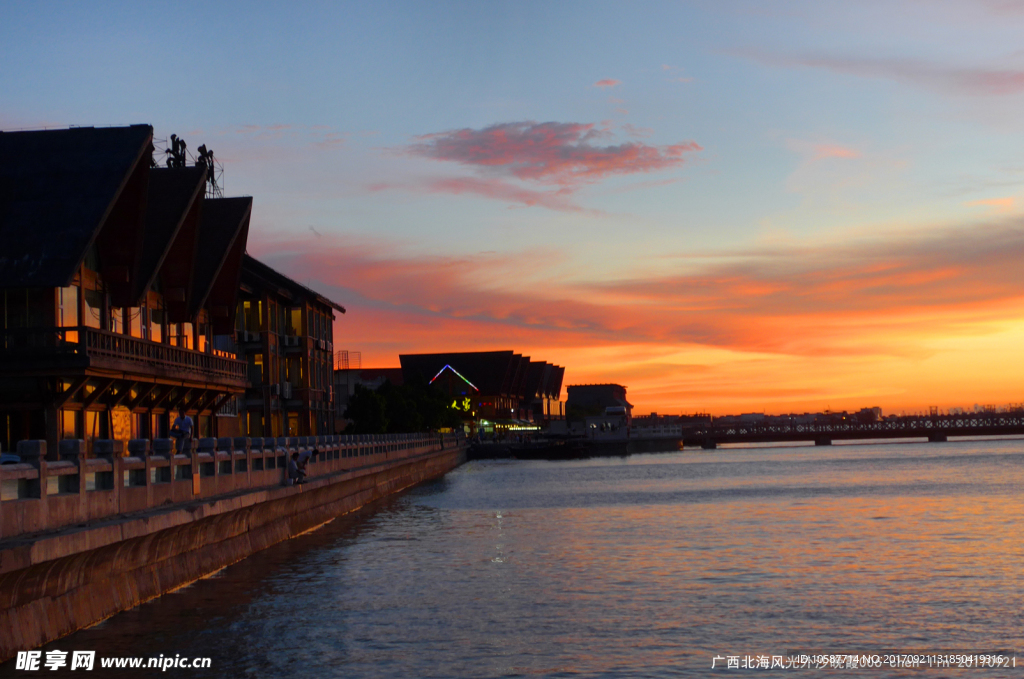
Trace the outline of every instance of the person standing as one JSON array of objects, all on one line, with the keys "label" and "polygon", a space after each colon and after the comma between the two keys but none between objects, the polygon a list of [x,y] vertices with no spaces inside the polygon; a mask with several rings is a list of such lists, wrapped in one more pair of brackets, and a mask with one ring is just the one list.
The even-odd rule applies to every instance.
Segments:
[{"label": "person standing", "polygon": [[192,418],[186,414],[184,410],[180,410],[178,416],[171,427],[170,436],[176,440],[176,452],[181,453],[183,449],[190,444],[194,424]]}]

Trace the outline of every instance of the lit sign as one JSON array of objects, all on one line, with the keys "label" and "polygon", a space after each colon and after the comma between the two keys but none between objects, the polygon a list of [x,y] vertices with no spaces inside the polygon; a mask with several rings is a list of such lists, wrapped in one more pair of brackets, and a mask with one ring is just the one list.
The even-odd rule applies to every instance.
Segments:
[{"label": "lit sign", "polygon": [[461,402],[457,399],[453,400],[453,401],[450,407],[453,409],[458,410],[469,412],[472,407],[471,399],[467,397],[462,399]]},{"label": "lit sign", "polygon": [[476,391],[479,391],[479,389],[457,371],[449,365],[447,363],[430,381],[431,385],[445,370],[449,370],[452,372],[465,382]]}]

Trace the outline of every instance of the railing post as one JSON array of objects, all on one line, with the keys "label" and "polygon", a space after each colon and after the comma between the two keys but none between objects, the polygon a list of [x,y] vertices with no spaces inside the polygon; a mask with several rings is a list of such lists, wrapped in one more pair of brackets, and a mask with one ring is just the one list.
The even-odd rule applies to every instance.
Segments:
[{"label": "railing post", "polygon": [[[123,485],[123,475],[118,465],[123,456],[123,443],[118,440],[101,439],[94,441],[93,447],[94,456],[108,461],[111,466],[110,472],[102,472],[110,474],[110,483],[112,494],[109,506],[120,512],[121,502],[121,489]],[[131,453],[131,445],[134,440],[129,442],[129,450]],[[102,477],[97,476],[97,485]]]},{"label": "railing post", "polygon": [[[74,463],[77,467],[77,482],[74,489],[78,496],[78,505],[76,509],[77,517],[82,520],[86,516],[85,491],[87,447],[85,441],[81,439],[67,439],[59,442],[58,447],[61,460]],[[65,488],[63,492],[68,492],[66,487],[68,482],[64,481]],[[61,481],[66,477],[60,477]]]},{"label": "railing post", "polygon": [[[232,448],[233,449],[232,456],[233,472],[237,474],[244,473],[242,477],[244,486],[248,488],[252,487],[251,478],[250,474],[252,470],[251,457],[251,439],[247,437],[234,437]],[[239,469],[240,463],[244,466],[244,471],[240,473]],[[240,487],[236,478],[236,488]],[[238,457],[240,453],[243,457]]]},{"label": "railing post", "polygon": [[34,496],[41,500],[39,526],[45,526],[47,517],[46,509],[47,485],[46,477],[47,473],[47,445],[45,440],[24,440],[17,443],[17,453],[24,462],[31,465],[38,471],[37,481],[38,493],[35,488],[30,488],[29,495]]}]

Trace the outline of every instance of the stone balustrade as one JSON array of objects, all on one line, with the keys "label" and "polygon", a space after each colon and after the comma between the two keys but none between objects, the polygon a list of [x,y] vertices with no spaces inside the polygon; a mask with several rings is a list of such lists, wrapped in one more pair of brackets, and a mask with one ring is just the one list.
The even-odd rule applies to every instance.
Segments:
[{"label": "stone balustrade", "polygon": [[455,447],[460,441],[452,434],[401,434],[397,435],[374,435],[260,438],[193,438],[185,450],[176,451],[173,439],[129,440],[126,447],[119,440],[95,440],[89,453],[85,440],[61,440],[56,460],[47,455],[46,441],[19,441],[17,451],[22,463],[0,465],[0,540],[99,521],[120,515],[285,484],[287,464],[292,452],[318,451],[306,464],[307,480],[364,468],[385,465]]}]

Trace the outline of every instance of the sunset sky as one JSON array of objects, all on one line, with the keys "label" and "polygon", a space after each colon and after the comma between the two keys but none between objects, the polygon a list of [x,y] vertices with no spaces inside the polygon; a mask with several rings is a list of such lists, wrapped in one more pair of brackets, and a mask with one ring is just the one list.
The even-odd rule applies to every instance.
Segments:
[{"label": "sunset sky", "polygon": [[57,3],[0,1],[0,129],[150,123],[161,140],[176,132],[194,149],[205,142],[223,164],[226,194],[255,197],[249,252],[347,307],[335,325],[335,348],[362,352],[363,367],[397,367],[399,353],[509,349],[566,366],[566,384],[613,381],[626,385],[636,412],[784,412],[881,406],[886,413],[1024,401],[1024,2],[1014,0],[834,2],[586,2],[174,3],[140,2]]}]

